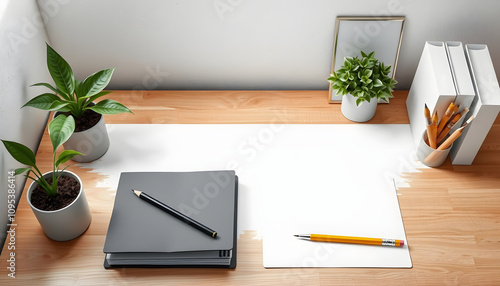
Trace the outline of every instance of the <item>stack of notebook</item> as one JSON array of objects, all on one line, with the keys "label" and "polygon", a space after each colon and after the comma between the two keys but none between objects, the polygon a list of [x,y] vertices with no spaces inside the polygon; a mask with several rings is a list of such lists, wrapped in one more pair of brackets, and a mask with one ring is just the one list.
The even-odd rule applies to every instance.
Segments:
[{"label": "stack of notebook", "polygon": [[[121,174],[104,248],[105,258],[104,266],[107,268],[116,267],[217,267],[233,268],[236,266],[237,194],[238,179],[234,171],[203,171],[199,172],[127,172]],[[166,212],[139,198],[132,190],[139,190],[196,221],[216,231],[218,235],[214,238]]]}]

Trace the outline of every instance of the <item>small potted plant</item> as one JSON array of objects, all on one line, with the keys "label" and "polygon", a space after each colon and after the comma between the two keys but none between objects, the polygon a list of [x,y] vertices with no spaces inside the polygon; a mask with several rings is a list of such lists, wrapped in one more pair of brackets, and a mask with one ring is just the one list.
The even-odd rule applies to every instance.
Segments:
[{"label": "small potted plant", "polygon": [[74,117],[76,124],[76,128],[74,133],[64,145],[64,149],[75,150],[84,154],[76,156],[72,159],[79,162],[88,162],[99,158],[106,153],[109,147],[109,139],[106,127],[104,121],[103,114],[114,114],[126,112],[133,113],[127,107],[120,103],[111,99],[105,99],[95,103],[95,101],[105,95],[109,94],[111,91],[103,91],[110,81],[115,68],[102,70],[87,77],[83,82],[76,79],[70,66],[60,55],[47,44],[47,64],[49,72],[56,85],[55,87],[47,83],[37,83],[32,86],[43,86],[48,88],[54,93],[45,93],[33,98],[24,105],[50,111],[56,111],[55,116],[61,114]]},{"label": "small potted plant", "polygon": [[332,89],[336,90],[338,95],[343,95],[341,110],[344,116],[351,121],[362,122],[368,121],[375,115],[377,104],[379,100],[389,102],[389,98],[393,98],[392,92],[397,81],[387,75],[390,73],[391,67],[377,60],[374,56],[374,51],[367,55],[361,51],[361,58],[355,57],[346,57],[344,60],[344,65],[338,70],[331,74],[328,80],[331,84]]},{"label": "small potted plant", "polygon": [[75,174],[65,169],[60,170],[59,166],[77,155],[83,155],[75,150],[63,150],[56,159],[56,149],[68,139],[74,131],[75,125],[73,117],[69,116],[59,115],[49,123],[49,134],[53,148],[53,154],[52,171],[42,174],[37,165],[35,155],[29,148],[19,143],[1,140],[13,158],[22,164],[29,166],[28,168],[19,168],[15,170],[15,176],[27,172],[26,177],[33,180],[27,192],[27,200],[42,228],[45,234],[50,238],[57,241],[67,241],[79,236],[90,226],[91,216],[90,211],[80,178]]}]

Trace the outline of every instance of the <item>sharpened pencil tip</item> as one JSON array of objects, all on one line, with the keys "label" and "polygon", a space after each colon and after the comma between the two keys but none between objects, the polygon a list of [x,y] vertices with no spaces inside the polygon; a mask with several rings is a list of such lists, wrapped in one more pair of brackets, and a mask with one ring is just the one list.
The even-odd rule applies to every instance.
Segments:
[{"label": "sharpened pencil tip", "polygon": [[294,237],[299,237],[299,235],[294,235]]},{"label": "sharpened pencil tip", "polygon": [[141,191],[133,190],[132,188],[132,192],[139,197],[142,192]]}]

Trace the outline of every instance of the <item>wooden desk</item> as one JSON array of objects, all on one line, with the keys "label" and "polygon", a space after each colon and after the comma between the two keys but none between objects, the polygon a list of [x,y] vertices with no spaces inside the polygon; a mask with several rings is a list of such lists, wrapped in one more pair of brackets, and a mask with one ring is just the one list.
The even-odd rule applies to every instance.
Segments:
[{"label": "wooden desk", "polygon": [[[262,243],[250,229],[238,241],[238,264],[235,270],[215,269],[126,269],[104,270],[103,265],[103,247],[114,200],[108,191],[96,188],[97,176],[88,170],[73,166],[69,168],[82,178],[93,216],[92,224],[83,236],[68,242],[53,242],[45,236],[27,203],[24,192],[17,211],[15,235],[16,279],[8,278],[7,261],[10,251],[4,246],[0,260],[0,285],[169,285],[343,285],[347,284],[382,285],[476,285],[500,285],[500,118],[495,123],[472,166],[452,166],[448,159],[442,167],[409,174],[411,187],[399,189],[399,199],[413,265],[412,269],[330,268],[286,269],[264,269],[262,265]],[[224,123],[268,123],[279,113],[291,124],[315,123],[320,124],[342,124],[351,123],[342,116],[339,104],[327,104],[327,91],[116,91],[111,97],[130,107],[136,113],[105,116],[106,123],[118,124]],[[370,123],[387,123],[408,124],[405,102],[407,91],[398,91],[390,104],[380,104],[374,119]],[[49,170],[51,147],[47,133],[44,134],[36,159],[41,163],[43,171]]]}]

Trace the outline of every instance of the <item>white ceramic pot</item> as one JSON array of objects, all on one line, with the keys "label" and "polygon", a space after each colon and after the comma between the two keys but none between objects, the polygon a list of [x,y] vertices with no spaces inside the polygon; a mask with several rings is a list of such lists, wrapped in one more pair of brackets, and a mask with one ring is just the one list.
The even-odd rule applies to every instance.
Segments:
[{"label": "white ceramic pot", "polygon": [[355,122],[365,122],[371,120],[374,116],[376,111],[377,105],[377,99],[371,99],[370,102],[365,101],[360,104],[360,106],[356,106],[356,98],[349,94],[342,96],[341,113],[348,119]]},{"label": "white ceramic pot", "polygon": [[73,161],[80,162],[88,162],[93,161],[101,157],[106,153],[109,148],[110,143],[105,123],[104,122],[104,118],[101,114],[101,118],[98,123],[89,129],[82,131],[78,132],[74,132],[71,136],[63,145],[66,150],[74,150],[86,155],[79,155],[72,158]]},{"label": "white ceramic pot", "polygon": [[[69,171],[58,171],[63,172],[63,176],[68,176],[76,179],[80,184],[80,192],[76,199],[69,205],[61,209],[53,211],[47,211],[41,210],[33,206],[31,202],[31,194],[38,184],[38,183],[32,181],[27,193],[27,200],[43,230],[46,235],[50,238],[57,241],[65,241],[73,239],[79,236],[85,232],[89,226],[91,221],[91,215],[87,200],[84,192],[82,183],[79,177],[75,174]],[[49,178],[52,176],[52,172],[48,172],[43,175],[44,178]]]},{"label": "white ceramic pot", "polygon": [[[85,154],[73,157],[72,160],[78,162],[88,162],[93,161],[101,157],[106,153],[109,148],[110,143],[106,126],[104,120],[104,116],[101,114],[100,120],[97,124],[90,128],[86,130],[77,132],[75,131],[67,141],[63,145],[65,150],[73,150]],[[59,114],[57,113],[53,116],[55,117]]]}]

